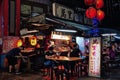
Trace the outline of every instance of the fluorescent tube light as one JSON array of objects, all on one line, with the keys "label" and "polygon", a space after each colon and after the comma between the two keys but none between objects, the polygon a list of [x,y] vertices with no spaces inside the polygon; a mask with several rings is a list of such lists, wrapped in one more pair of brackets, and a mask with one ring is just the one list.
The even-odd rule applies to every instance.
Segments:
[{"label": "fluorescent tube light", "polygon": [[76,30],[72,30],[60,29],[55,29],[55,31],[64,32],[69,32],[76,33],[77,31]]},{"label": "fluorescent tube light", "polygon": [[114,36],[118,34],[114,33],[109,33],[111,34],[107,33],[109,34],[102,34],[102,36]]},{"label": "fluorescent tube light", "polygon": [[27,31],[27,33],[39,32],[38,30],[30,30],[32,31]]}]

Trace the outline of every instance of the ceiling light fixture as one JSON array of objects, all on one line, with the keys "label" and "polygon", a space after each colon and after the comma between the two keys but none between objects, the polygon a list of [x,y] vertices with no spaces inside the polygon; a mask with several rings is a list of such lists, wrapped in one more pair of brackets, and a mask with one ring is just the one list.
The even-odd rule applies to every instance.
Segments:
[{"label": "ceiling light fixture", "polygon": [[40,32],[37,30],[30,30],[32,31],[27,31],[27,33],[29,33]]},{"label": "ceiling light fixture", "polygon": [[70,30],[66,29],[68,30],[64,29],[55,29],[55,31],[63,32],[67,32],[76,33],[78,31],[74,30]]},{"label": "ceiling light fixture", "polygon": [[112,33],[108,34],[102,34],[102,36],[114,36],[118,34],[115,33]]}]

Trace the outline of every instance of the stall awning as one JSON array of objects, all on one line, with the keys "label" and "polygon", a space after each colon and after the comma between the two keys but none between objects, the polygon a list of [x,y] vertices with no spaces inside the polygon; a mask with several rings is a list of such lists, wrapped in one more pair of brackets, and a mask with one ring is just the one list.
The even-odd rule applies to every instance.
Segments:
[{"label": "stall awning", "polygon": [[54,18],[46,18],[46,20],[51,21],[56,23],[65,25],[66,27],[66,25],[69,26],[74,27],[83,31],[87,31],[91,29],[90,26],[84,25],[70,21],[60,19]]},{"label": "stall awning", "polygon": [[[70,26],[83,31],[87,34],[89,34],[89,30],[90,31],[94,28],[92,27],[87,25],[83,25],[75,22],[70,21],[57,18],[46,18],[46,20],[51,21],[56,23],[65,25],[66,27],[66,25],[69,26]],[[120,34],[120,32],[118,30],[107,28],[99,28],[98,26],[98,29],[100,33],[100,34],[109,33],[113,33]]]},{"label": "stall awning", "polygon": [[110,34],[115,33],[116,34],[120,34],[120,31],[115,29],[105,28],[97,28],[100,30],[98,31],[102,33],[100,34]]}]

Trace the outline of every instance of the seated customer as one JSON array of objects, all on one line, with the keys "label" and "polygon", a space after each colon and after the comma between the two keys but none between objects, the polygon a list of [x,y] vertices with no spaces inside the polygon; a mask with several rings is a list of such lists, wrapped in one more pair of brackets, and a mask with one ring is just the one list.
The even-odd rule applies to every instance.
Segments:
[{"label": "seated customer", "polygon": [[48,51],[44,54],[47,56],[51,56],[55,54],[56,53],[52,50],[54,49],[51,45],[51,47],[49,47]]},{"label": "seated customer", "polygon": [[[22,60],[16,57],[17,56],[21,56],[22,58],[22,54],[20,53],[21,51],[21,47],[16,47],[18,48],[14,48],[9,51],[6,55],[6,58],[8,62],[9,68],[9,72],[13,72],[11,71],[14,70],[15,67],[15,71],[17,75],[19,72],[20,65],[21,61]],[[14,68],[13,69],[13,67],[14,67]]]},{"label": "seated customer", "polygon": [[[55,48],[52,47],[51,46],[45,54],[45,57],[54,55],[56,53],[52,50]],[[49,66],[54,66],[54,62],[49,60],[45,60],[44,65]]]},{"label": "seated customer", "polygon": [[[70,53],[70,57],[80,57],[81,54],[82,56],[81,50],[80,52],[79,47],[77,43],[76,42],[73,46],[72,52]],[[74,62],[70,62],[72,75],[73,75],[74,70],[75,66],[76,63]]]},{"label": "seated customer", "polygon": [[70,52],[70,57],[80,57],[78,56],[82,55],[81,50],[80,52],[79,47],[77,43],[73,45],[73,48],[71,54]]}]

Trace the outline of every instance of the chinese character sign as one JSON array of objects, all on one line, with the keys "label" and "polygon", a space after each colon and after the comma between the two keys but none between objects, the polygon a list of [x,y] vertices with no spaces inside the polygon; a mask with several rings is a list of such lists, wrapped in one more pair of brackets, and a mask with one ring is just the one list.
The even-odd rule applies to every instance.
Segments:
[{"label": "chinese character sign", "polygon": [[69,20],[73,20],[74,18],[74,11],[71,9],[59,4],[55,3],[53,3],[53,15],[57,17]]},{"label": "chinese character sign", "polygon": [[90,48],[89,61],[89,76],[98,77],[100,77],[101,71],[101,38],[99,37],[94,37],[96,38],[91,38],[90,41]]}]

